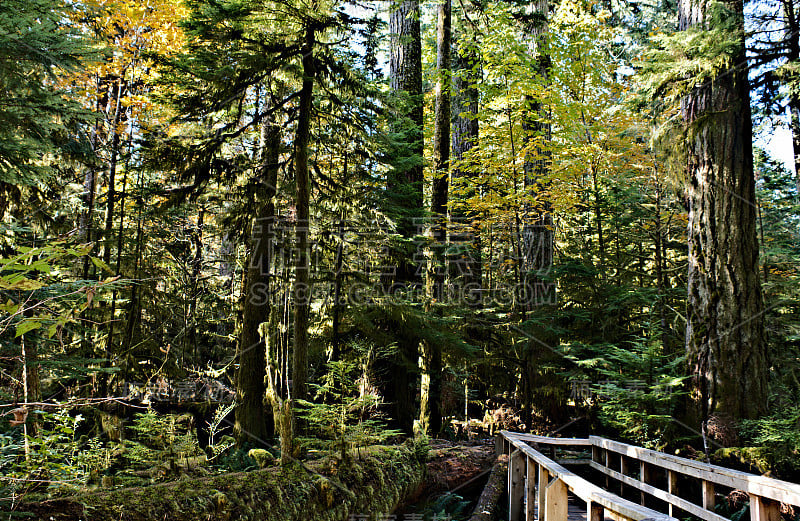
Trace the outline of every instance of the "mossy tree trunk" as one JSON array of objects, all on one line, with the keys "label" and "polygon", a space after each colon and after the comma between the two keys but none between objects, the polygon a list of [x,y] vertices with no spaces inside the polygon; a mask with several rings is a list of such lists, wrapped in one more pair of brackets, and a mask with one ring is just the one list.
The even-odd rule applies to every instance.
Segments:
[{"label": "mossy tree trunk", "polygon": [[763,314],[764,310],[759,275],[750,100],[745,51],[743,4],[738,0],[725,0],[720,4],[725,10],[711,9],[706,3],[696,0],[682,0],[679,4],[679,21],[681,30],[705,30],[715,28],[716,24],[731,24],[739,31],[729,36],[736,47],[731,67],[691,91],[682,102],[681,109],[688,131],[689,254],[686,349],[693,377],[694,397],[698,401],[703,428],[712,415],[732,425],[739,419],[756,417],[766,411],[768,368]]},{"label": "mossy tree trunk", "polygon": [[294,144],[296,187],[296,247],[297,253],[293,296],[294,300],[293,380],[292,395],[293,400],[305,400],[307,396],[308,350],[308,327],[311,293],[309,272],[308,239],[309,235],[310,185],[308,154],[314,83],[316,74],[316,59],[314,55],[315,37],[315,28],[311,25],[306,26],[302,50],[303,80],[299,101],[297,126]]},{"label": "mossy tree trunk", "polygon": [[260,326],[269,319],[271,308],[270,276],[272,265],[275,210],[274,198],[276,194],[280,146],[280,127],[269,122],[264,124],[261,135],[262,160],[257,199],[260,204],[250,232],[250,256],[247,268],[245,292],[243,302],[242,325],[239,346],[239,369],[237,377],[237,406],[235,412],[235,431],[239,445],[247,442],[259,445],[271,435],[270,421],[264,407],[266,367],[265,363],[266,339]]},{"label": "mossy tree trunk", "polygon": [[[437,65],[438,77],[435,94],[435,116],[433,156],[433,166],[434,174],[431,192],[431,232],[433,244],[428,263],[426,290],[428,301],[428,311],[431,312],[436,303],[441,303],[445,297],[445,259],[444,252],[447,240],[447,215],[450,156],[451,88],[451,4],[450,0],[441,0],[438,9],[437,32]],[[425,340],[422,344],[422,373],[420,411],[420,422],[422,430],[431,435],[438,435],[442,429],[441,399],[442,383],[442,348],[439,342]]]}]

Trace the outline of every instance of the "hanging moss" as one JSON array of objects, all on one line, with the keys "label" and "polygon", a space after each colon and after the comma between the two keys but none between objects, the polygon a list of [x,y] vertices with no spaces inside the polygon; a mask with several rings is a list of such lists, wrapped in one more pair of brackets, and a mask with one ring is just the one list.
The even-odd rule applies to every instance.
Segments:
[{"label": "hanging moss", "polygon": [[326,476],[315,473],[324,470],[321,464],[309,468],[310,472],[297,465],[282,469],[274,468],[118,490],[87,494],[24,505],[21,510],[33,513],[35,518],[56,521],[106,521],[110,519],[122,521],[205,521],[209,519],[253,521],[330,521],[347,519],[350,514],[369,514],[376,518],[378,514],[391,512],[402,500],[416,491],[423,483],[425,471],[424,452],[413,446],[374,447],[346,465],[328,471]]}]

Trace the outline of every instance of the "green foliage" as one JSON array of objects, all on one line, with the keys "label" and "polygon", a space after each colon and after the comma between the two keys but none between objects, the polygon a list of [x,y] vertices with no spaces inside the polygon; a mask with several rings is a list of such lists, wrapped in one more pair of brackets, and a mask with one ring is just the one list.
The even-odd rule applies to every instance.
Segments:
[{"label": "green foliage", "polygon": [[[687,393],[681,388],[686,378],[683,374],[684,357],[664,352],[657,338],[636,340],[623,347],[606,344],[595,345],[573,344],[568,349],[569,357],[575,361],[578,370],[569,373],[574,382],[591,382],[591,389],[595,396],[588,401],[596,408],[601,422],[626,438],[637,444],[661,450],[669,443],[674,443],[681,430],[672,421],[679,404],[679,398]],[[574,396],[577,402],[588,397]]]},{"label": "green foliage", "polygon": [[782,400],[782,405],[767,416],[756,420],[749,420],[742,423],[742,437],[750,445],[763,448],[763,458],[767,464],[765,470],[773,470],[786,475],[790,474],[795,475],[800,469],[798,458],[800,454],[800,407],[795,399]]},{"label": "green foliage", "polygon": [[341,460],[347,460],[352,449],[381,443],[390,438],[399,435],[398,431],[388,429],[382,420],[379,408],[382,404],[380,397],[372,392],[364,380],[366,376],[359,361],[338,360],[329,362],[327,372],[319,384],[311,384],[311,388],[315,393],[315,402],[300,401],[299,416],[309,422],[312,429],[321,438],[304,440],[311,445],[319,445],[331,455],[337,454]]},{"label": "green foliage", "polygon": [[8,185],[33,185],[42,181],[49,167],[47,159],[53,159],[58,152],[74,155],[88,147],[87,143],[77,140],[75,131],[78,123],[87,122],[90,118],[59,84],[58,74],[75,71],[91,53],[85,39],[69,22],[68,12],[76,7],[75,3],[58,0],[4,0],[0,17],[0,191]]},{"label": "green foliage", "polygon": [[136,442],[129,442],[129,447],[139,446],[145,448],[138,454],[153,456],[158,460],[173,460],[178,457],[198,454],[199,450],[193,432],[188,426],[191,419],[190,415],[159,414],[151,409],[144,413],[137,413],[130,429],[136,433]]},{"label": "green foliage", "polygon": [[668,105],[673,104],[697,86],[710,82],[723,72],[740,65],[739,61],[743,56],[743,47],[744,35],[736,14],[724,3],[716,1],[706,4],[707,19],[697,26],[673,33],[658,33],[653,36],[651,46],[642,59],[642,77],[644,81],[640,92],[650,100],[663,100]]},{"label": "green foliage", "polygon": [[111,451],[97,438],[79,437],[76,431],[84,418],[81,414],[72,415],[68,409],[63,408],[54,413],[35,410],[31,416],[36,418],[37,430],[35,435],[25,436],[22,427],[13,427],[0,433],[0,473],[6,479],[0,479],[0,511],[4,511],[20,497],[42,494],[61,495],[81,490],[99,473],[108,468],[111,460]]},{"label": "green foliage", "polygon": [[229,435],[220,435],[223,421],[235,408],[235,402],[225,407],[219,407],[215,410],[213,418],[208,424],[209,443],[207,451],[209,461],[213,460],[218,456],[226,451],[235,445],[235,439]]}]

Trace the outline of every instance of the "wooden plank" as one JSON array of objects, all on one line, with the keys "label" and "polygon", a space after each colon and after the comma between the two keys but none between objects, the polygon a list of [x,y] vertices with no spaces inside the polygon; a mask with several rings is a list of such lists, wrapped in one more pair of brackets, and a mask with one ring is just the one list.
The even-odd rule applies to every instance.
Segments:
[{"label": "wooden plank", "polygon": [[585,446],[588,447],[592,446],[591,441],[587,438],[555,438],[535,435],[531,434],[506,431],[500,431],[508,438],[515,438],[523,441],[549,445]]},{"label": "wooden plank", "polygon": [[734,470],[723,467],[642,448],[595,436],[590,436],[590,441],[595,445],[604,449],[629,456],[665,469],[676,471],[681,474],[712,482],[716,484],[742,490],[750,494],[797,506],[800,506],[800,485],[784,481]]},{"label": "wooden plank", "polygon": [[536,492],[536,470],[537,464],[530,459],[526,457],[526,478],[525,501],[525,521],[536,521],[536,503],[537,499]]},{"label": "wooden plank", "polygon": [[653,496],[676,506],[681,509],[707,521],[729,521],[728,519],[704,508],[667,492],[654,486],[642,483],[638,480],[621,474],[596,463],[592,463],[591,466],[599,471],[607,474],[616,479],[623,481],[627,484],[647,493]]},{"label": "wooden plank", "polygon": [[[678,477],[678,472],[671,470],[667,470],[667,478],[668,494],[678,497],[678,485],[677,481]],[[672,503],[668,503],[668,512],[670,516],[676,517],[676,507]]]},{"label": "wooden plank", "polygon": [[614,521],[630,521],[630,519],[623,516],[612,511],[606,512],[606,516],[610,518]]},{"label": "wooden plank", "polygon": [[585,501],[592,500],[602,505],[606,510],[614,512],[626,518],[636,521],[650,518],[656,521],[678,521],[673,518],[662,513],[641,506],[604,490],[580,477],[536,451],[520,440],[513,440],[514,446],[546,470],[550,476],[561,479],[574,494]]},{"label": "wooden plank", "polygon": [[511,455],[509,463],[508,495],[509,501],[509,521],[519,521],[522,509],[522,505],[524,490],[524,474],[525,456],[521,451],[515,450]]},{"label": "wooden plank", "polygon": [[[640,478],[639,478],[642,483],[647,484],[652,481],[651,472],[651,466],[644,462],[640,462]],[[642,491],[640,494],[640,504],[646,507],[646,494]]]},{"label": "wooden plank", "polygon": [[703,480],[701,483],[702,497],[702,505],[705,509],[713,511],[716,503],[714,483],[712,482]]},{"label": "wooden plank", "polygon": [[750,495],[750,517],[751,521],[781,521],[780,507],[779,503],[753,495]]},{"label": "wooden plank", "polygon": [[546,486],[545,495],[545,514],[541,521],[568,521],[568,487],[561,479],[555,478]]},{"label": "wooden plank", "polygon": [[539,521],[543,521],[543,517],[545,512],[545,502],[546,500],[545,493],[550,477],[549,473],[545,467],[539,464],[538,473],[538,504],[537,502],[539,517]]},{"label": "wooden plank", "polygon": [[587,521],[604,521],[605,516],[604,513],[604,509],[601,505],[597,503],[592,501],[587,501]]},{"label": "wooden plank", "polygon": [[[623,475],[628,475],[629,471],[626,457],[624,455],[620,455],[620,473]],[[619,495],[624,497],[625,490],[625,486],[624,482],[620,481],[619,486]]]},{"label": "wooden plank", "polygon": [[593,460],[585,458],[562,458],[553,460],[560,465],[587,465]]}]

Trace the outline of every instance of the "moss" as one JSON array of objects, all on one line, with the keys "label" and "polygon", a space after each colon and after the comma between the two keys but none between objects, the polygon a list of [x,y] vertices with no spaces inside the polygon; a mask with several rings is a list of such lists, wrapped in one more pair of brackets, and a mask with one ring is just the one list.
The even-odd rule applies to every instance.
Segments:
[{"label": "moss", "polygon": [[763,447],[730,447],[728,448],[721,448],[714,452],[713,457],[714,462],[721,465],[750,472],[754,472],[762,474],[771,474],[776,469],[769,450]]},{"label": "moss", "polygon": [[[152,520],[197,521],[211,519],[253,521],[321,521],[346,519],[350,514],[388,512],[420,487],[424,479],[425,466],[421,459],[419,448],[404,446],[395,448],[376,447],[365,451],[365,457],[352,460],[327,477],[309,473],[297,464],[283,469],[269,468],[248,472],[192,479],[143,487],[121,489],[29,504],[23,509],[55,521],[92,520],[148,521]],[[323,463],[318,462],[310,469],[315,472],[323,469]]]},{"label": "moss", "polygon": [[275,461],[271,454],[265,449],[249,449],[248,456],[254,460],[258,464],[259,468],[265,468],[275,463]]}]

